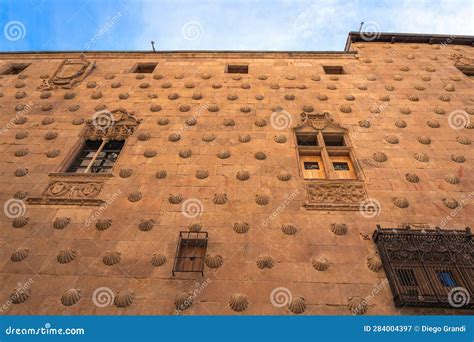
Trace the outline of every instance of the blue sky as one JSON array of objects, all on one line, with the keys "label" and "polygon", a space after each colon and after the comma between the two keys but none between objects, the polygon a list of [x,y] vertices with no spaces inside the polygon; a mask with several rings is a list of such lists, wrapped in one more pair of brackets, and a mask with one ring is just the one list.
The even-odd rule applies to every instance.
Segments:
[{"label": "blue sky", "polygon": [[156,41],[156,50],[342,50],[349,30],[358,30],[361,21],[366,22],[365,31],[433,33],[474,35],[474,0],[420,0],[416,1],[324,0],[215,0],[211,1],[191,0],[156,1],[146,0],[0,0],[0,51],[85,50],[150,50],[150,40]]}]

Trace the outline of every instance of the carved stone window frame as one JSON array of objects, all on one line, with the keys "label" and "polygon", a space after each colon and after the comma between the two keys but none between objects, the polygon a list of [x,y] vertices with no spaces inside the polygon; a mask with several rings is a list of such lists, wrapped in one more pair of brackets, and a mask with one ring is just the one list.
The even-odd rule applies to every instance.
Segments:
[{"label": "carved stone window frame", "polygon": [[[113,176],[113,171],[120,161],[121,156],[126,153],[127,144],[129,139],[136,130],[141,121],[135,117],[133,112],[130,113],[123,109],[118,109],[111,111],[102,111],[110,121],[102,120],[95,115],[93,119],[88,120],[83,130],[79,135],[79,140],[58,167],[55,172],[49,174],[50,180],[40,197],[28,197],[27,204],[46,205],[66,205],[99,206],[106,202],[100,198],[101,193],[105,185],[105,181]],[[82,148],[86,140],[95,140],[126,140],[117,159],[109,173],[79,173],[65,172]]]},{"label": "carved stone window frame", "polygon": [[[301,177],[304,181],[307,191],[307,201],[303,206],[309,210],[335,210],[340,211],[351,210],[355,211],[360,209],[361,204],[368,199],[367,193],[364,181],[364,176],[361,168],[357,161],[348,133],[347,129],[334,122],[331,114],[326,112],[320,113],[307,113],[303,112],[301,115],[301,121],[297,126],[293,128],[293,137],[295,145],[295,153],[299,171]],[[320,154],[326,178],[315,178],[305,179],[300,158],[302,152],[312,152]],[[331,154],[344,154],[348,156],[351,162],[356,178],[339,178],[334,170]],[[318,141],[318,146],[298,146],[297,139],[297,134],[316,134]],[[342,136],[343,146],[326,146],[324,140],[324,136],[332,134]]]},{"label": "carved stone window frame", "polygon": [[111,140],[124,140],[125,142],[113,166],[108,174],[112,174],[117,165],[125,153],[129,139],[136,130],[141,121],[134,116],[134,112],[128,112],[123,109],[117,109],[112,111],[104,110],[96,113],[93,119],[89,119],[86,123],[84,128],[79,135],[79,140],[58,167],[55,172],[57,174],[78,175],[85,174],[93,176],[97,174],[85,173],[70,173],[66,171],[74,161],[83,148],[87,140],[102,140],[103,144]]},{"label": "carved stone window frame", "polygon": [[[312,151],[321,156],[322,161],[324,165],[325,176],[324,180],[336,181],[364,181],[364,175],[353,150],[352,144],[349,138],[347,129],[342,127],[334,122],[330,113],[325,112],[312,114],[303,112],[301,115],[301,123],[293,129],[293,136],[295,147],[295,151],[298,162],[299,175],[304,179],[304,174],[300,157],[301,153],[309,155]],[[356,177],[351,179],[339,178],[334,170],[331,155],[348,155],[351,162]],[[298,146],[297,137],[300,134],[316,134],[318,143],[317,146]],[[326,146],[323,136],[336,135],[343,137],[344,146]],[[311,181],[315,179],[306,178],[305,181]]]}]

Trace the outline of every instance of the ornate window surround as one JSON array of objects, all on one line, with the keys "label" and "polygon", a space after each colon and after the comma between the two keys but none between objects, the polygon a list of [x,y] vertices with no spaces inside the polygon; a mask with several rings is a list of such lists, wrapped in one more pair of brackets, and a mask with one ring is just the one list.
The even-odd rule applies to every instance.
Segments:
[{"label": "ornate window surround", "polygon": [[[127,140],[136,130],[141,121],[140,119],[136,119],[133,112],[130,113],[123,109],[118,109],[111,111],[101,111],[107,117],[105,119],[94,114],[94,118],[87,121],[83,131],[79,134],[80,140],[57,168],[56,172],[49,173],[50,181],[40,197],[31,197],[27,199],[27,204],[46,204],[69,205],[100,205],[105,202],[99,197],[107,179],[113,177],[113,170],[119,162],[121,157],[125,152]],[[105,140],[126,140],[125,144],[114,165],[110,173],[99,173],[95,174],[87,173],[72,173],[64,172],[72,162],[77,154],[81,149],[86,139],[92,140],[96,139]]]}]

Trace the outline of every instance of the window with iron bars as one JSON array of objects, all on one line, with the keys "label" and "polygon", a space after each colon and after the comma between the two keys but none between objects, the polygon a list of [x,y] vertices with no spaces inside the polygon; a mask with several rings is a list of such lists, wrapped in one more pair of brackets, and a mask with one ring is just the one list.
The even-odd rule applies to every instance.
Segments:
[{"label": "window with iron bars", "polygon": [[66,172],[71,173],[110,173],[124,145],[125,141],[123,140],[105,140],[85,140],[81,148],[67,168]]},{"label": "window with iron bars", "polygon": [[179,236],[172,273],[174,276],[176,272],[198,272],[204,275],[204,262],[206,253],[208,238],[208,232],[200,232],[180,231]]},{"label": "window with iron bars", "polygon": [[[436,307],[474,309],[474,245],[470,228],[464,230],[424,229],[399,228],[393,229],[378,227],[372,236],[377,246],[392,292],[396,307],[410,306],[417,307]],[[463,297],[454,298],[456,291],[463,292]]]}]

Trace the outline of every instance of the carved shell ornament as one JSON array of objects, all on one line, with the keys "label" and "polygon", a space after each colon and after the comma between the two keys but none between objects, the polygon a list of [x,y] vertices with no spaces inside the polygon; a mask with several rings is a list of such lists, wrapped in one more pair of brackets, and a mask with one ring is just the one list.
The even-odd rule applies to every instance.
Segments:
[{"label": "carved shell ornament", "polygon": [[112,219],[100,219],[96,222],[95,226],[97,230],[105,230],[111,227],[112,223]]},{"label": "carved shell ornament", "polygon": [[166,260],[167,260],[165,255],[161,254],[154,253],[152,256],[151,261],[152,266],[157,267],[159,267],[165,264]]},{"label": "carved shell ornament", "polygon": [[386,162],[388,159],[386,155],[384,154],[386,153],[381,152],[377,152],[373,154],[373,159],[378,162]]},{"label": "carved shell ornament", "polygon": [[191,157],[192,153],[192,150],[188,149],[184,150],[179,151],[179,156],[184,159]]},{"label": "carved shell ornament", "polygon": [[13,251],[10,258],[12,262],[19,262],[25,259],[26,259],[29,254],[29,249],[27,248],[18,248]]},{"label": "carved shell ornament", "polygon": [[72,261],[76,258],[77,254],[76,250],[72,249],[64,249],[59,252],[57,256],[57,260],[60,264],[64,264],[68,263]]},{"label": "carved shell ornament", "polygon": [[237,312],[240,312],[246,310],[249,304],[248,297],[242,294],[234,294],[230,297],[229,302],[229,307],[233,310]]},{"label": "carved shell ornament", "polygon": [[147,158],[152,158],[156,156],[157,155],[157,151],[153,149],[146,149],[144,152],[144,156]]},{"label": "carved shell ornament", "polygon": [[227,127],[231,127],[235,126],[235,121],[233,119],[228,118],[224,119],[223,124],[223,125]]},{"label": "carved shell ornament", "polygon": [[180,140],[181,138],[180,134],[178,133],[173,133],[169,135],[168,140],[172,142],[176,142]]},{"label": "carved shell ornament", "polygon": [[420,162],[428,162],[429,160],[429,156],[425,153],[416,153],[414,156],[415,159]]},{"label": "carved shell ornament", "polygon": [[183,200],[183,196],[180,194],[171,194],[168,199],[171,204],[178,204],[182,202]]},{"label": "carved shell ornament", "polygon": [[378,255],[371,255],[367,257],[367,266],[370,270],[374,272],[378,272],[382,267],[382,263]]},{"label": "carved shell ornament", "polygon": [[209,176],[209,172],[206,170],[197,170],[195,175],[197,179],[204,179],[208,177]]},{"label": "carved shell ornament", "polygon": [[159,179],[163,179],[167,177],[167,171],[165,170],[158,170],[155,175],[156,178]]},{"label": "carved shell ornament", "polygon": [[[150,111],[153,112],[157,112],[161,111],[162,107],[159,105],[151,105],[150,107]],[[160,125],[164,125],[168,123],[167,122],[165,123],[160,123],[160,121],[158,121]],[[162,119],[161,119],[159,120],[164,120]]]},{"label": "carved shell ornament", "polygon": [[350,297],[348,300],[348,308],[352,314],[357,315],[362,315],[366,313],[368,309],[368,307],[367,300],[361,297]]},{"label": "carved shell ornament", "polygon": [[139,230],[144,231],[148,231],[152,230],[155,224],[155,221],[152,219],[145,219],[140,222],[138,228],[139,226]]},{"label": "carved shell ornament", "polygon": [[324,271],[328,269],[329,267],[329,262],[327,258],[323,257],[313,257],[311,260],[311,262],[314,268],[318,271]]},{"label": "carved shell ornament", "polygon": [[119,251],[107,251],[103,257],[102,260],[104,264],[108,266],[112,266],[120,262],[121,260],[121,252]]},{"label": "carved shell ornament", "polygon": [[197,120],[196,117],[190,117],[192,118],[188,118],[185,122],[186,125],[189,126],[193,126],[197,124]]},{"label": "carved shell ornament", "polygon": [[188,230],[191,232],[198,232],[202,230],[202,225],[199,223],[193,223],[195,224],[191,224],[188,226]]},{"label": "carved shell ornament", "polygon": [[274,137],[274,141],[281,144],[286,142],[287,140],[286,136],[284,135],[279,135]]},{"label": "carved shell ornament", "polygon": [[191,108],[189,105],[180,105],[178,109],[179,109],[180,112],[189,112]]},{"label": "carved shell ornament", "polygon": [[30,289],[25,287],[26,286],[18,286],[20,287],[14,289],[9,298],[12,303],[14,304],[18,304],[22,303],[28,299],[30,295]]},{"label": "carved shell ornament", "polygon": [[131,176],[133,174],[133,170],[131,169],[121,169],[119,173],[119,176],[122,178],[127,178]]},{"label": "carved shell ornament", "polygon": [[249,179],[250,177],[250,175],[248,171],[238,171],[236,175],[236,178],[241,181],[244,181]]},{"label": "carved shell ornament", "polygon": [[208,111],[211,112],[217,112],[219,111],[219,107],[216,105],[209,105],[208,107]]},{"label": "carved shell ornament", "polygon": [[118,307],[126,307],[130,306],[133,302],[135,297],[134,292],[130,290],[126,290],[122,291],[118,291],[115,295],[114,300],[114,305]]},{"label": "carved shell ornament", "polygon": [[396,197],[392,199],[394,205],[400,208],[407,208],[409,206],[409,202],[408,201],[405,197]]},{"label": "carved shell ornament", "polygon": [[226,150],[224,151],[220,151],[217,155],[219,159],[228,159],[231,155],[230,151]]},{"label": "carved shell ornament", "polygon": [[80,289],[70,288],[72,289],[69,289],[65,290],[61,298],[61,303],[65,306],[71,306],[75,304],[82,298],[81,291]]},{"label": "carved shell ornament", "polygon": [[219,205],[224,204],[228,202],[227,194],[215,194],[214,197],[213,201],[214,203]]},{"label": "carved shell ornament", "polygon": [[459,178],[455,175],[454,174],[450,174],[445,176],[445,181],[450,184],[458,184],[460,182]]},{"label": "carved shell ornament", "polygon": [[143,132],[139,134],[137,138],[140,141],[146,141],[150,139],[151,138],[151,134],[148,132]]},{"label": "carved shell ornament", "polygon": [[68,217],[58,217],[54,220],[53,225],[53,227],[56,229],[63,229],[69,224],[71,219]]},{"label": "carved shell ornament", "polygon": [[462,155],[452,155],[451,157],[452,161],[456,162],[457,163],[464,163],[465,161],[465,157]]},{"label": "carved shell ornament", "polygon": [[254,155],[255,159],[260,160],[265,160],[267,157],[265,153],[260,151],[258,153],[257,151]]},{"label": "carved shell ornament", "polygon": [[445,206],[450,209],[457,209],[455,208],[459,207],[459,203],[456,199],[452,198],[445,198],[441,200]]},{"label": "carved shell ornament", "polygon": [[238,222],[234,224],[233,229],[235,232],[239,234],[243,234],[248,232],[250,228],[249,224],[245,222]]},{"label": "carved shell ornament", "polygon": [[251,141],[251,136],[247,134],[248,135],[243,135],[239,136],[239,142],[243,143],[247,143]]},{"label": "carved shell ornament", "polygon": [[399,143],[399,139],[395,136],[388,136],[385,138],[385,142],[386,141],[391,144],[397,144]]},{"label": "carved shell ornament", "polygon": [[413,183],[418,183],[420,181],[419,177],[415,174],[411,173],[407,173],[406,175],[405,173],[405,177],[408,182]]},{"label": "carved shell ornament", "polygon": [[28,224],[29,220],[29,218],[24,216],[20,216],[13,219],[12,223],[12,227],[15,228],[21,228]]},{"label": "carved shell ornament", "polygon": [[272,257],[267,255],[262,255],[264,256],[259,256],[256,260],[257,267],[261,269],[265,269],[266,268],[270,269],[274,266],[275,262],[273,258]]},{"label": "carved shell ornament", "polygon": [[216,138],[214,134],[204,134],[202,138],[202,141],[207,142],[211,142],[215,140],[215,138]]},{"label": "carved shell ornament", "polygon": [[331,223],[331,230],[334,234],[339,235],[343,235],[347,234],[348,228],[346,224],[337,224],[333,223],[332,225]]},{"label": "carved shell ornament", "polygon": [[431,143],[431,139],[427,136],[419,136],[417,139],[419,143],[427,145]]},{"label": "carved shell ornament", "polygon": [[183,310],[187,309],[192,306],[193,300],[194,302],[194,297],[192,293],[190,292],[183,292],[185,293],[178,294],[175,298],[175,308],[178,310]]},{"label": "carved shell ornament", "polygon": [[206,265],[210,268],[219,268],[224,263],[223,258],[221,255],[213,253],[211,253],[206,256],[205,261]]},{"label": "carved shell ornament", "polygon": [[55,158],[60,155],[60,150],[56,149],[51,149],[53,150],[49,150],[46,154],[47,157],[50,158]]},{"label": "carved shell ornament", "polygon": [[299,314],[304,313],[305,309],[306,311],[306,306],[305,301],[303,297],[295,297],[288,303],[288,307],[289,311],[294,312],[292,313]]},{"label": "carved shell ornament", "polygon": [[296,226],[292,224],[283,224],[281,228],[282,232],[286,235],[294,235],[296,234],[298,230],[297,226]]},{"label": "carved shell ornament", "polygon": [[131,202],[137,202],[141,200],[142,199],[142,195],[140,191],[136,191],[129,194],[128,199]]},{"label": "carved shell ornament", "polygon": [[25,148],[21,148],[17,150],[16,150],[14,154],[17,157],[21,157],[26,156],[29,152],[29,150]]},{"label": "carved shell ornament", "polygon": [[261,206],[266,205],[268,204],[270,200],[268,196],[264,195],[256,195],[255,200],[257,204]]},{"label": "carved shell ornament", "polygon": [[291,178],[291,173],[287,171],[281,171],[278,175],[278,179],[282,181],[289,181]]}]

